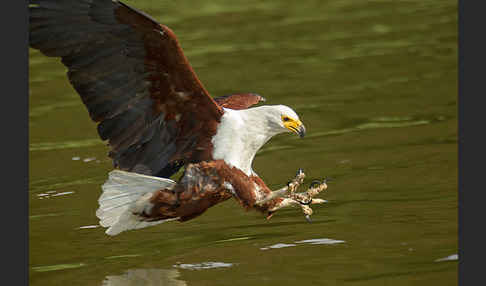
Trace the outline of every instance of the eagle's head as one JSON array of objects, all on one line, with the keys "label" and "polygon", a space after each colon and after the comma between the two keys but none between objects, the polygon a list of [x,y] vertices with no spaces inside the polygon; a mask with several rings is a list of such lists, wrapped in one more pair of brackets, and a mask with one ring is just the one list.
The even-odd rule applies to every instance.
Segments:
[{"label": "eagle's head", "polygon": [[292,132],[298,134],[301,138],[305,136],[306,129],[299,117],[295,111],[289,107],[284,105],[268,105],[264,106],[265,117],[268,125],[272,132],[275,134],[287,132]]}]

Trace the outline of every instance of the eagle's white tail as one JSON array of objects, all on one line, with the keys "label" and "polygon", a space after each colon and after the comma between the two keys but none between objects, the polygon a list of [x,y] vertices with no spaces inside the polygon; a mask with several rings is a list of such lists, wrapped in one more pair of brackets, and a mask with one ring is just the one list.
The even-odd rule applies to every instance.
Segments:
[{"label": "eagle's white tail", "polygon": [[123,231],[151,226],[165,222],[178,219],[178,218],[155,221],[150,222],[140,220],[142,218],[132,213],[139,213],[145,210],[148,212],[153,205],[149,201],[153,192],[162,189],[172,189],[176,183],[172,180],[168,179],[143,175],[135,173],[118,170],[114,170],[109,173],[109,177],[102,187],[103,192],[98,201],[99,207],[96,214],[100,221],[100,225],[104,227],[109,227],[105,233],[109,235],[116,235]]}]

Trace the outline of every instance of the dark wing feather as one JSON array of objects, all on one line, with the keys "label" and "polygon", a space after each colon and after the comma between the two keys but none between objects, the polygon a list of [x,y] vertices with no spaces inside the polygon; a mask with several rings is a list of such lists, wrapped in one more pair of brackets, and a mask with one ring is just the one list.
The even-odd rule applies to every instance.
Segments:
[{"label": "dark wing feather", "polygon": [[219,106],[226,108],[237,110],[246,109],[253,105],[254,105],[260,102],[264,102],[265,98],[257,94],[253,93],[242,93],[236,94],[227,95],[215,98],[214,99]]},{"label": "dark wing feather", "polygon": [[211,138],[215,133],[223,111],[209,95],[190,66],[172,31],[147,15],[116,0],[29,0],[30,20],[30,46],[39,50],[47,56],[62,57],[62,62],[68,69],[68,78],[86,106],[92,119],[97,122],[99,135],[103,140],[107,140],[111,149],[109,154],[116,168],[146,174],[168,177],[177,171],[185,163],[209,160],[211,156]]}]

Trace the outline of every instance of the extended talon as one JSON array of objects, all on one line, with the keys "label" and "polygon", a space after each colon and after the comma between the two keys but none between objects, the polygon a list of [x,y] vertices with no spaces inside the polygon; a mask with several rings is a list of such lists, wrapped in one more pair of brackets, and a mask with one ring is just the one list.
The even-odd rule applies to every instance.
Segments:
[{"label": "extended talon", "polygon": [[306,215],[305,218],[310,224],[312,221],[310,217],[310,215]]},{"label": "extended talon", "polygon": [[333,181],[334,179],[330,177],[325,177],[322,182],[322,183],[326,183],[330,181]]},{"label": "extended talon", "polygon": [[299,168],[296,174],[296,177],[301,176],[299,175],[304,174],[304,172],[302,168]]},{"label": "extended talon", "polygon": [[323,199],[315,198],[313,200],[312,198],[311,204],[320,204],[327,203],[328,201]]},{"label": "extended talon", "polygon": [[284,187],[278,190],[272,192],[268,194],[263,198],[260,199],[255,202],[255,205],[262,205],[278,197],[283,198],[289,198],[293,197],[295,192],[303,182],[305,175],[303,171],[303,169],[299,168],[297,172],[296,176],[294,179],[287,182],[286,187]]},{"label": "extended talon", "polygon": [[296,191],[303,182],[305,177],[303,170],[299,169],[294,180],[288,181],[286,186],[269,194],[263,199],[260,200],[255,204],[262,205],[275,198],[280,197],[280,201],[270,207],[267,214],[266,219],[269,220],[278,209],[290,206],[300,206],[303,212],[305,218],[309,223],[312,222],[311,217],[313,211],[310,205],[315,204],[322,204],[327,202],[325,199],[313,198],[323,191],[325,191],[328,187],[326,183],[332,179],[330,178],[324,178],[322,181],[318,180],[313,180],[310,185],[307,191],[297,193]]},{"label": "extended talon", "polygon": [[310,222],[311,222],[310,216],[312,215],[313,211],[309,206],[305,205],[301,205],[301,207],[307,221]]},{"label": "extended talon", "polygon": [[266,220],[270,220],[271,218],[274,214],[274,212],[270,212],[269,210],[267,217],[266,216]]},{"label": "extended talon", "polygon": [[307,202],[305,202],[301,201],[295,198],[293,199],[302,205],[307,205],[307,206],[311,204],[312,204],[313,200],[311,197]]}]

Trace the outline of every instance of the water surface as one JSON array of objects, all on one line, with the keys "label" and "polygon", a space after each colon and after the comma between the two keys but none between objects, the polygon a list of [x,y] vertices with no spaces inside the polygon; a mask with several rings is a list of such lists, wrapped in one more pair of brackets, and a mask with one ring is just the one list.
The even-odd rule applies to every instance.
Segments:
[{"label": "water surface", "polygon": [[[268,104],[287,104],[299,113],[308,130],[308,136],[302,139],[286,134],[275,137],[257,155],[254,168],[272,189],[281,187],[302,167],[309,180],[326,176],[334,178],[326,192],[320,196],[329,202],[314,209],[313,222],[307,223],[299,209],[281,210],[268,222],[258,212],[246,212],[232,200],[211,208],[202,216],[189,222],[164,224],[111,237],[105,235],[95,216],[100,188],[112,166],[106,154],[108,149],[98,138],[95,125],[65,76],[66,69],[58,61],[30,49],[30,250],[30,285],[303,285],[457,285],[457,1],[441,0],[394,1],[306,1],[304,5],[297,1],[162,1],[125,1],[147,12],[174,30],[196,72],[211,94],[216,96],[234,92],[256,92],[266,97]],[[302,241],[341,241],[337,243],[311,243]],[[202,267],[183,267],[179,265],[194,265]]]}]

